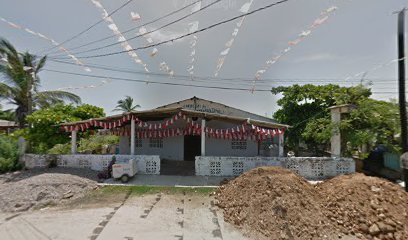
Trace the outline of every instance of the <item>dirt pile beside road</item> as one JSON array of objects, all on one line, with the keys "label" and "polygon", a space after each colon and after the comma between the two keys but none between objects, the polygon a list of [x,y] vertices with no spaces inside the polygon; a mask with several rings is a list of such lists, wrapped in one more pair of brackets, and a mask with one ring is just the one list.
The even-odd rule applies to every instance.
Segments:
[{"label": "dirt pile beside road", "polygon": [[79,198],[83,196],[89,191],[97,188],[96,177],[96,172],[84,169],[68,169],[55,168],[51,169],[37,169],[0,175],[0,211],[7,212],[15,212],[44,207],[50,205],[55,205],[73,199]]},{"label": "dirt pile beside road", "polygon": [[375,237],[379,239],[408,239],[408,194],[398,185],[382,179],[374,177],[369,177],[362,174],[351,174],[337,177],[317,185],[316,188],[324,197],[322,200],[322,207],[326,210],[328,218],[342,233],[352,233],[361,238],[371,239]]},{"label": "dirt pile beside road", "polygon": [[260,233],[270,239],[323,239],[333,233],[325,216],[320,209],[320,196],[316,192],[313,186],[307,183],[305,180],[286,169],[271,167],[261,167],[250,171],[243,174],[237,178],[220,187],[216,197],[218,206],[224,209],[224,214],[225,220],[253,233]]},{"label": "dirt pile beside road", "polygon": [[348,239],[408,239],[408,194],[398,185],[378,178],[368,177],[362,174],[355,174],[337,177],[314,186],[310,184],[302,178],[286,169],[274,167],[261,167],[247,172],[219,188],[216,197],[218,206],[223,208],[225,220],[238,226],[250,233],[260,233],[268,239],[337,239],[341,237]]}]

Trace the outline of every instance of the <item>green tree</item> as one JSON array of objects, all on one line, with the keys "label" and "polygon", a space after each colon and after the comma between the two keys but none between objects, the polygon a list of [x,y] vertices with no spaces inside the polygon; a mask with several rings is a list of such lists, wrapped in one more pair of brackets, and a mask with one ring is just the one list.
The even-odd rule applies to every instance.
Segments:
[{"label": "green tree", "polygon": [[9,42],[4,39],[0,39],[0,73],[3,81],[0,84],[0,100],[4,99],[16,106],[15,114],[16,116],[16,120],[20,127],[24,127],[26,122],[25,118],[32,113],[34,108],[37,107],[49,106],[67,100],[77,104],[81,102],[80,98],[75,94],[63,91],[39,91],[40,81],[38,74],[44,66],[46,61],[46,57],[37,58],[38,57],[27,52],[19,53]]},{"label": "green tree", "polygon": [[338,124],[331,123],[330,116],[326,116],[309,121],[302,135],[305,138],[328,146],[332,131],[341,131],[342,139],[345,143],[342,148],[342,155],[346,156],[350,156],[357,152],[363,157],[368,154],[361,151],[364,144],[368,150],[378,144],[385,145],[390,152],[400,152],[399,141],[397,137],[400,131],[399,118],[399,109],[396,103],[377,100],[367,98],[361,99],[356,103],[356,108],[349,114],[342,118],[341,122]]},{"label": "green tree", "polygon": [[135,106],[133,102],[134,102],[133,98],[129,96],[126,96],[125,99],[119,100],[115,109],[113,110],[115,111],[130,112],[135,111],[136,108],[140,108],[141,106],[137,104]]},{"label": "green tree", "polygon": [[2,110],[2,106],[0,104],[0,120],[16,121],[15,120],[15,116],[14,111],[10,110]]},{"label": "green tree", "polygon": [[314,120],[319,118],[319,122],[314,122],[316,131],[319,129],[320,125],[330,123],[330,113],[328,108],[335,105],[348,103],[349,104],[356,104],[362,99],[367,99],[371,94],[370,90],[361,86],[351,87],[342,87],[332,84],[320,86],[308,84],[306,85],[295,85],[288,87],[279,87],[271,89],[273,94],[283,94],[277,103],[281,108],[274,113],[274,118],[281,122],[291,125],[292,127],[285,132],[287,149],[294,150],[298,155],[300,143],[305,143],[308,149],[319,155],[325,148],[321,146],[323,141],[319,138],[330,136],[331,130],[324,129],[320,129],[321,133],[320,137],[312,137],[313,131],[311,131],[311,135],[305,135],[303,134],[308,124]]},{"label": "green tree", "polygon": [[[58,125],[62,123],[84,120],[92,118],[96,118],[105,116],[102,108],[86,104],[79,106],[56,104],[55,106],[38,110],[27,117],[27,121],[32,127],[27,131],[26,138],[29,140],[32,152],[39,153],[45,153],[55,145],[67,143],[69,140],[69,134],[61,132],[61,130]],[[88,133],[83,133],[81,134],[85,135]]]}]

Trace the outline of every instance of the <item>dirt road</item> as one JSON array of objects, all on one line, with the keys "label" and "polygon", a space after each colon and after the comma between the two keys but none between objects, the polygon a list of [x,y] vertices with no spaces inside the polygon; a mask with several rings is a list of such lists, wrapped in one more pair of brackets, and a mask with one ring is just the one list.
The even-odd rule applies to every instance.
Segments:
[{"label": "dirt road", "polygon": [[121,200],[114,203],[99,204],[98,206],[84,207],[79,204],[72,209],[62,208],[53,208],[36,211],[20,213],[0,213],[0,239],[7,240],[36,239],[96,239],[100,240],[123,239],[175,239],[179,240],[196,239],[246,239],[238,230],[223,221],[222,211],[217,210],[213,203],[213,198],[206,195],[192,195],[180,193],[174,194],[158,193],[143,195],[124,195]]}]

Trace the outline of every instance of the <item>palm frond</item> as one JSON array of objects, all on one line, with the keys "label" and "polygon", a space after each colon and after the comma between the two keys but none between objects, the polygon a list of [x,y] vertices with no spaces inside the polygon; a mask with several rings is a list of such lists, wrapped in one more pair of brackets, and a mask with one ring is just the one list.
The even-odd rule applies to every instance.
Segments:
[{"label": "palm frond", "polygon": [[34,99],[34,101],[43,99],[44,100],[45,99],[49,101],[68,101],[77,104],[81,104],[81,98],[75,94],[69,92],[63,91],[43,91],[35,94]]}]

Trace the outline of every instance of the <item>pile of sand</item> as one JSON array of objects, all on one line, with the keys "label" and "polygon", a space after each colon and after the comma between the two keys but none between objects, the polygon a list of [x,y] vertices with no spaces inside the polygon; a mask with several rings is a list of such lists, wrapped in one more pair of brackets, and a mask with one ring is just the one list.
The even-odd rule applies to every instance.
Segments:
[{"label": "pile of sand", "polygon": [[332,239],[347,236],[352,238],[371,239],[408,239],[408,219],[407,215],[408,207],[408,194],[397,185],[378,178],[368,177],[361,174],[355,174],[347,176],[341,176],[315,186],[310,184],[302,178],[285,169],[274,167],[262,167],[247,172],[235,179],[220,187],[216,197],[218,206],[224,209],[225,220],[242,228],[250,234],[259,233],[268,239]]},{"label": "pile of sand", "polygon": [[90,190],[97,188],[96,176],[96,172],[85,169],[54,168],[50,169],[32,170],[0,175],[0,211],[7,212],[12,212],[25,211],[31,209],[41,208],[46,206],[59,204],[65,201],[82,197]]}]

